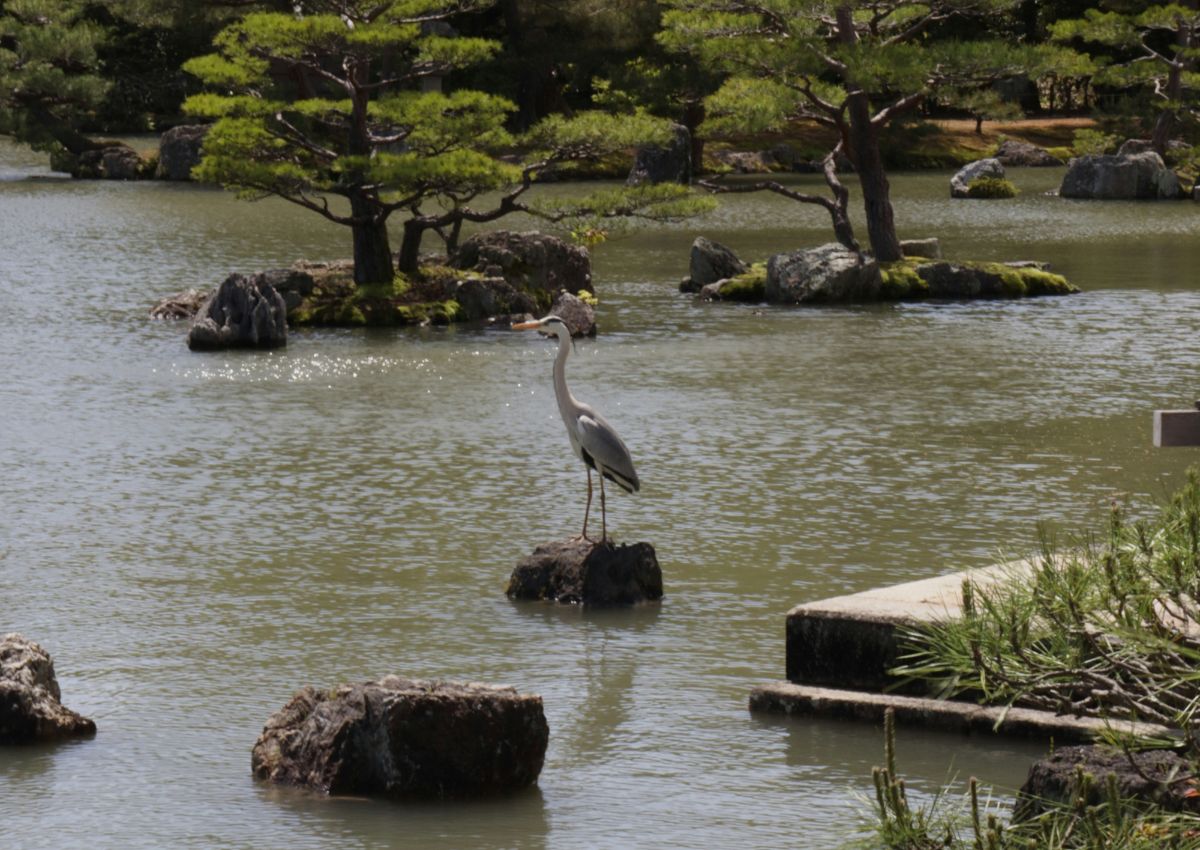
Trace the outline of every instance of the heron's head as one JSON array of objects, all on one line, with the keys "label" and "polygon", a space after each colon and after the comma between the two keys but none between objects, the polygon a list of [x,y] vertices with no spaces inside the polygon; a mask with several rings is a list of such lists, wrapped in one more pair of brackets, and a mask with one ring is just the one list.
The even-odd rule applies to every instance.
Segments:
[{"label": "heron's head", "polygon": [[512,324],[512,330],[524,330],[535,329],[545,334],[557,337],[570,339],[572,335],[570,330],[562,319],[555,315],[548,315],[539,320]]}]

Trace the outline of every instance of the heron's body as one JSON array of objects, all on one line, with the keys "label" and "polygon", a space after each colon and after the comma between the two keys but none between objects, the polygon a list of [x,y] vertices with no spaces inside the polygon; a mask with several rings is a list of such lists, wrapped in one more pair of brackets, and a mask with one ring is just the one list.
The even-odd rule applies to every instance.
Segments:
[{"label": "heron's body", "polygon": [[571,333],[558,316],[548,316],[538,321],[513,325],[517,329],[536,328],[557,337],[559,346],[553,369],[553,379],[557,404],[573,450],[588,468],[588,506],[586,510],[582,538],[587,538],[587,518],[592,496],[591,470],[595,470],[601,477],[602,539],[606,539],[606,524],[603,479],[612,480],[628,493],[640,490],[640,482],[629,451],[615,429],[593,408],[577,400],[569,390],[565,377],[565,363],[571,347]]}]

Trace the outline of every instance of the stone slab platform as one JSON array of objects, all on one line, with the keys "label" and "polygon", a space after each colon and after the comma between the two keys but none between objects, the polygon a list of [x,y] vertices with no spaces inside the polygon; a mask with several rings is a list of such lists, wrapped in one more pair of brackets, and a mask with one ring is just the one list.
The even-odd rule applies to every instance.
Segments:
[{"label": "stone slab platform", "polygon": [[[1089,742],[1099,738],[1107,727],[1104,720],[1056,715],[1050,712],[1020,708],[1005,709],[962,702],[938,700],[891,694],[868,693],[797,684],[789,682],[773,682],[755,688],[750,694],[749,705],[751,711],[796,716],[808,715],[882,722],[885,710],[892,707],[898,723],[966,733],[1001,733],[1014,736],[1053,740],[1057,743]],[[1167,735],[1169,730],[1157,725],[1124,721],[1118,726],[1144,735]]]},{"label": "stone slab platform", "polygon": [[1190,410],[1162,410],[1154,411],[1153,424],[1153,447],[1167,447],[1200,446],[1200,408]]},{"label": "stone slab platform", "polygon": [[1030,572],[1032,564],[1026,561],[1012,561],[985,568],[954,573],[799,605],[788,612],[786,628],[786,677],[793,683],[878,691],[895,683],[886,671],[896,663],[900,633],[906,626],[959,616],[961,609],[961,589],[964,579],[970,578],[977,585],[987,584],[1007,576]]}]

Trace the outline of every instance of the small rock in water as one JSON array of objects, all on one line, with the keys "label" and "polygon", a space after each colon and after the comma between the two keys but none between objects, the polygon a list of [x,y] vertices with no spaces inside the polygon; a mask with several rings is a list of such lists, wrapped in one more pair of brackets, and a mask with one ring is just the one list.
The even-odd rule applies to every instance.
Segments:
[{"label": "small rock in water", "polygon": [[189,331],[188,344],[192,350],[217,350],[231,348],[274,348],[286,345],[287,337],[286,305],[282,296],[262,275],[248,276],[236,273],[229,276],[200,308]]},{"label": "small rock in water", "polygon": [[55,740],[95,734],[95,722],[63,706],[52,659],[41,646],[17,633],[10,633],[0,639],[0,744],[16,744]]},{"label": "small rock in water", "polygon": [[645,542],[622,545],[575,539],[543,543],[518,563],[511,576],[506,593],[512,599],[552,601],[590,605],[629,605],[660,600],[663,595],[662,575],[653,547]]},{"label": "small rock in water", "polygon": [[382,679],[325,690],[303,687],[286,706],[269,718],[251,753],[254,776],[275,782],[305,786],[327,793],[412,798],[470,798],[534,786],[542,769],[549,736],[541,696],[520,693],[513,688],[486,684],[420,680],[388,675]]}]

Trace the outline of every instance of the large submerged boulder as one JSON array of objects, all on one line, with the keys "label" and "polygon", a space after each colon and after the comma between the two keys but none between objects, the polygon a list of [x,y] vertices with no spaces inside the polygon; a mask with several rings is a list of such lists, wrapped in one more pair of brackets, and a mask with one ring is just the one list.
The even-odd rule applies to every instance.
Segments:
[{"label": "large submerged boulder", "polygon": [[662,574],[653,547],[648,543],[621,545],[574,539],[541,544],[529,555],[519,561],[510,578],[506,593],[512,599],[549,601],[597,606],[626,605],[660,600],[663,595]]},{"label": "large submerged boulder", "polygon": [[1174,171],[1167,167],[1159,155],[1152,150],[1122,155],[1089,155],[1072,159],[1060,187],[1060,196],[1066,198],[1110,200],[1154,200],[1175,199],[1181,196],[1180,182]]},{"label": "large submerged boulder", "polygon": [[0,744],[16,744],[51,741],[96,734],[95,722],[63,706],[52,659],[44,648],[16,633],[9,633],[0,638]]},{"label": "large submerged boulder", "polygon": [[680,124],[672,124],[672,138],[667,144],[642,146],[637,149],[634,163],[626,181],[627,186],[638,186],[647,184],[676,183],[687,185],[690,181],[692,171],[691,152],[691,135],[687,128]]},{"label": "large submerged boulder", "polygon": [[477,234],[466,240],[458,249],[451,261],[456,269],[472,269],[490,277],[501,276],[512,286],[531,295],[542,309],[548,306],[559,289],[575,293],[582,291],[594,292],[591,277],[590,256],[585,248],[570,244],[559,238],[534,231],[522,233],[500,230]]},{"label": "large submerged boulder", "polygon": [[297,692],[288,704],[269,718],[252,751],[252,772],[261,779],[313,788],[325,793],[410,798],[470,798],[517,790],[537,784],[549,737],[541,696],[524,694],[511,687],[472,683],[418,680],[386,675],[383,679],[324,690],[306,687]]},{"label": "large submerged boulder", "polygon": [[192,181],[191,171],[202,159],[202,144],[210,128],[209,125],[181,125],[168,130],[161,136],[159,144],[159,156],[155,174],[156,179],[175,181]]},{"label": "large submerged boulder", "polygon": [[147,164],[136,151],[126,145],[118,143],[105,143],[105,146],[84,151],[65,168],[75,177],[83,179],[132,180],[141,179],[145,174]]},{"label": "large submerged boulder", "polygon": [[1152,804],[1168,811],[1200,812],[1200,798],[1193,793],[1192,783],[1173,781],[1193,773],[1193,767],[1186,759],[1169,750],[1152,750],[1128,753],[1105,745],[1072,745],[1058,747],[1047,757],[1034,763],[1019,793],[1014,809],[1014,820],[1029,820],[1056,806],[1070,806],[1077,797],[1082,797],[1088,805],[1097,805],[1106,801],[1109,776],[1114,776],[1120,796]]},{"label": "large submerged boulder", "polygon": [[286,345],[287,335],[286,305],[283,298],[264,274],[250,276],[234,273],[226,279],[200,309],[189,331],[188,344],[192,350],[218,350],[232,348],[274,348]]},{"label": "large submerged boulder", "polygon": [[951,198],[972,198],[970,187],[975,181],[985,178],[1000,180],[1004,179],[1006,173],[1003,165],[999,159],[993,157],[974,161],[961,168],[951,179]]},{"label": "large submerged boulder", "polygon": [[816,248],[774,255],[768,259],[764,296],[768,302],[790,304],[813,303],[833,303],[874,300],[879,294],[881,279],[878,265],[874,259],[860,254],[838,243],[830,243]]}]

